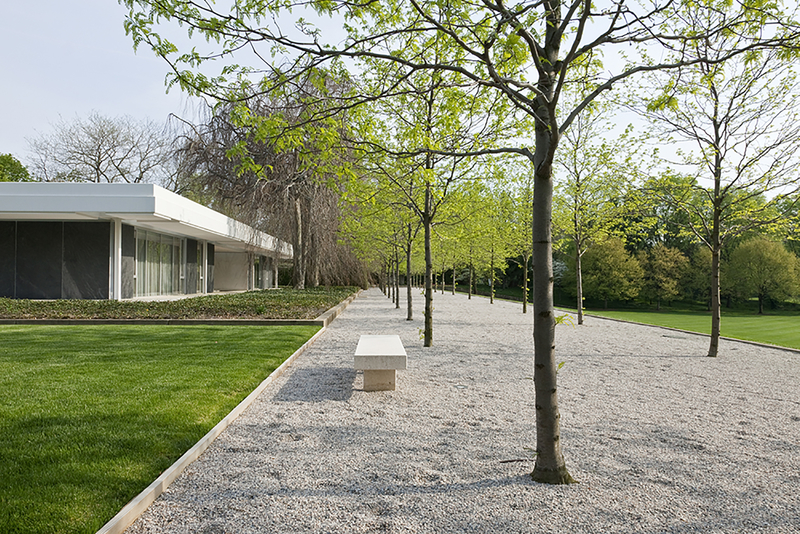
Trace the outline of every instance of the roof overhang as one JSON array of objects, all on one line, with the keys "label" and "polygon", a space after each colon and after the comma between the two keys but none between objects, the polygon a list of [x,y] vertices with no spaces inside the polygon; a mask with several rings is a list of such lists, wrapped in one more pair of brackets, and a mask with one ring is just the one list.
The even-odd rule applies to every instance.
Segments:
[{"label": "roof overhang", "polygon": [[61,221],[91,221],[118,220],[130,225],[163,233],[211,242],[221,251],[245,251],[267,255],[276,255],[283,260],[293,258],[291,245],[213,210],[153,184],[137,184],[117,183],[107,184],[85,183],[24,182],[2,182],[0,186],[0,220]]}]

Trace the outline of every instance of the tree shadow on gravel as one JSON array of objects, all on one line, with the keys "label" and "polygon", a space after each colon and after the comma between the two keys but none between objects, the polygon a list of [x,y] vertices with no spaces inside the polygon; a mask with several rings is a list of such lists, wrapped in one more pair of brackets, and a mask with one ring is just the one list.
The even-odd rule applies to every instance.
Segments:
[{"label": "tree shadow on gravel", "polygon": [[356,371],[352,368],[321,367],[317,368],[299,369],[292,373],[287,381],[273,398],[275,402],[290,402],[301,401],[305,402],[348,401],[352,395],[354,382],[356,378]]}]

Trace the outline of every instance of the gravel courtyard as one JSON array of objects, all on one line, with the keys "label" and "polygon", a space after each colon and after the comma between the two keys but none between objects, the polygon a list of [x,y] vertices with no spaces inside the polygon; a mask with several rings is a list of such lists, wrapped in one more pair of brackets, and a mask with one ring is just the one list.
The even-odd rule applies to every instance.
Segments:
[{"label": "gravel courtyard", "polygon": [[[399,310],[376,288],[362,293],[327,330],[126,532],[133,533],[443,533],[447,532],[512,533],[729,533],[733,532],[800,533],[800,353],[722,340],[718,359],[707,358],[707,337],[589,317],[583,326],[558,325],[555,356],[566,363],[558,374],[563,446],[568,468],[580,484],[555,487],[531,482],[535,442],[531,313],[521,314],[521,304],[448,294],[434,296],[434,348],[423,348],[420,338],[423,301],[419,290],[414,290],[415,321],[406,321],[405,298]],[[408,371],[398,371],[396,392],[363,392],[363,376],[353,370],[353,355],[360,334],[400,334],[408,354]]]}]

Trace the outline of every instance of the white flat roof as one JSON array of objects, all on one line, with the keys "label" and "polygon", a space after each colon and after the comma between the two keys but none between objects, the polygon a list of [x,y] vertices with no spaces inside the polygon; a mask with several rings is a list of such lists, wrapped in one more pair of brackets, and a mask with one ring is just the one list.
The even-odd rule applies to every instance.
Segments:
[{"label": "white flat roof", "polygon": [[153,184],[38,182],[0,182],[0,220],[25,220],[36,221],[59,220],[79,221],[120,220],[124,223],[158,232],[211,242],[222,251],[250,251],[264,254],[277,252],[280,258],[287,259],[293,258],[291,245],[213,210]]}]

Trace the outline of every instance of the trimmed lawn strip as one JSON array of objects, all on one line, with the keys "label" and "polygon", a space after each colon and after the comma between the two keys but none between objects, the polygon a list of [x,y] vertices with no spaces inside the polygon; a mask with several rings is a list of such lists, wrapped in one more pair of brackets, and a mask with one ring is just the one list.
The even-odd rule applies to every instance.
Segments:
[{"label": "trimmed lawn strip", "polygon": [[276,368],[320,329],[306,326],[0,326],[0,533],[94,533],[210,430]]},{"label": "trimmed lawn strip", "polygon": [[[787,312],[779,314],[756,315],[749,313],[737,313],[727,314],[723,313],[721,320],[721,336],[797,349],[800,349],[800,314]],[[644,311],[586,310],[587,315],[594,315],[659,326],[663,326],[710,335],[711,325],[711,318],[708,312],[669,311],[653,312]]]},{"label": "trimmed lawn strip", "polygon": [[250,291],[236,294],[220,294],[201,296],[172,301],[156,301],[56,300],[48,301],[0,298],[0,319],[314,319],[338,304],[359,289],[354,287],[320,287],[302,290],[284,288],[271,290]]}]

